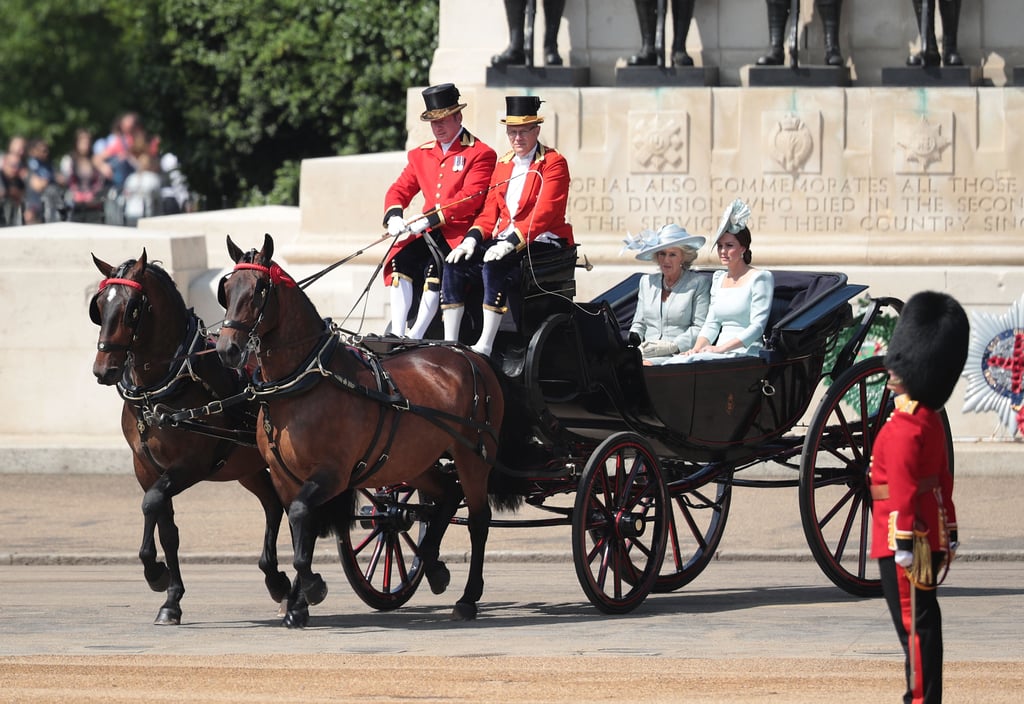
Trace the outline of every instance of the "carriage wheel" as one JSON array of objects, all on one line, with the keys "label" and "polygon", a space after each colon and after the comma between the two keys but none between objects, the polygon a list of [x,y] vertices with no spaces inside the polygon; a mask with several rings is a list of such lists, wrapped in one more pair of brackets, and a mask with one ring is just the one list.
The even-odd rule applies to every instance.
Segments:
[{"label": "carriage wheel", "polygon": [[643,438],[633,433],[623,432],[610,436],[591,454],[578,485],[572,522],[572,540],[574,561],[578,579],[590,602],[605,614],[627,613],[641,604],[655,584],[665,552],[670,505],[658,459]]},{"label": "carriage wheel", "polygon": [[[884,366],[884,357],[873,357],[856,364],[838,377],[821,402],[810,425],[803,449],[800,476],[800,506],[804,532],[813,556],[830,580],[852,595],[874,597],[882,595],[876,561],[870,560],[871,534],[870,494],[867,481],[874,439],[893,409],[893,396],[885,386],[888,376]],[[953,444],[947,416],[943,410],[942,415],[951,472],[953,465]]]},{"label": "carriage wheel", "polygon": [[731,473],[716,482],[688,492],[675,494],[669,489],[674,509],[670,517],[665,558],[653,589],[655,593],[671,592],[688,584],[700,574],[714,557],[724,531],[731,502],[732,485]]},{"label": "carriage wheel", "polygon": [[370,607],[383,611],[397,609],[408,601],[415,592],[423,576],[422,564],[418,556],[419,546],[428,525],[424,515],[424,506],[410,503],[417,492],[413,489],[403,486],[374,492],[364,489],[357,490],[357,519],[349,522],[337,539],[339,557],[347,577],[356,594]]}]

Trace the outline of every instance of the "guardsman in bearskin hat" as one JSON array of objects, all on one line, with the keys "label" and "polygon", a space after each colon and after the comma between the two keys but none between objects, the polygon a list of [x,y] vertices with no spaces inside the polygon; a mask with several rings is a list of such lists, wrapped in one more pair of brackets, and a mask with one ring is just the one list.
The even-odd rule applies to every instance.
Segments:
[{"label": "guardsman in bearskin hat", "polygon": [[[406,326],[414,295],[414,283],[423,287],[417,318],[408,332],[409,337],[422,339],[438,311],[444,257],[461,241],[484,203],[486,192],[496,160],[496,152],[466,130],[462,124],[462,111],[466,106],[454,84],[447,83],[428,87],[422,93],[426,109],[420,119],[429,122],[435,139],[408,151],[408,164],[386,193],[383,223],[389,234],[397,238],[385,259],[384,282],[390,287],[391,317],[391,334],[406,336]],[[417,193],[423,193],[426,212],[405,218],[403,213]]]},{"label": "guardsman in bearskin hat", "polygon": [[955,508],[952,500],[953,478],[947,450],[947,430],[940,413],[962,372],[968,352],[969,321],[960,304],[947,294],[928,291],[913,295],[905,305],[894,331],[885,362],[889,375],[888,387],[896,396],[894,410],[875,440],[871,459],[870,488],[873,503],[872,558],[878,558],[882,588],[906,657],[907,688],[903,702],[941,702],[943,653],[941,618],[936,589],[942,569],[947,568],[958,546]]}]

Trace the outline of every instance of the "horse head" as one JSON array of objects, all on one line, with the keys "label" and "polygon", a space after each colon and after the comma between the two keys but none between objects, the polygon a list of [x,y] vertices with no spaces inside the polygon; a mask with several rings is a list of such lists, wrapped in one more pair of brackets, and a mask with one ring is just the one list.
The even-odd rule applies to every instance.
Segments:
[{"label": "horse head", "polygon": [[150,308],[143,286],[143,281],[147,263],[147,255],[144,248],[138,260],[129,260],[116,268],[93,255],[93,261],[104,278],[89,305],[90,319],[100,327],[93,372],[100,384],[109,385],[115,384],[121,377],[137,339],[144,315]]},{"label": "horse head", "polygon": [[273,261],[274,244],[271,236],[266,234],[262,249],[244,252],[227,236],[228,252],[235,264],[234,270],[222,278],[218,287],[218,301],[225,309],[225,315],[217,345],[218,355],[225,366],[238,369],[244,366],[258,336],[274,327],[276,319],[276,304],[270,303],[277,285],[295,286],[295,282]]}]

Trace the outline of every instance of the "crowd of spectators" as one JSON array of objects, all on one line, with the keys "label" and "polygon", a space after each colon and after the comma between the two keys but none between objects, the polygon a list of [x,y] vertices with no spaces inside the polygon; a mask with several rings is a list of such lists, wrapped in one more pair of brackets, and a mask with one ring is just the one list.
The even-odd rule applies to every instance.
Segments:
[{"label": "crowd of spectators", "polygon": [[28,139],[19,135],[11,137],[0,161],[0,226],[30,224],[67,220],[135,226],[139,218],[190,211],[192,197],[175,155],[161,151],[159,137],[148,132],[136,112],[126,112],[115,119],[107,136],[94,139],[91,131],[85,128],[77,129],[73,146],[55,164],[51,156],[51,145],[44,139]]}]

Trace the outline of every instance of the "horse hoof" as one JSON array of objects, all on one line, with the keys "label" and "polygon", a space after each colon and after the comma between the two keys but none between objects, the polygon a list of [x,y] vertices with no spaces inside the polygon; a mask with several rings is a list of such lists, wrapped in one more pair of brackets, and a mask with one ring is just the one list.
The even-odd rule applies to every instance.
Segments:
[{"label": "horse hoof", "polygon": [[312,606],[320,603],[326,598],[328,591],[327,585],[319,574],[314,574],[308,586],[304,584],[302,590],[308,605]]},{"label": "horse hoof", "polygon": [[426,575],[431,590],[433,594],[441,594],[445,592],[450,582],[450,573],[444,562],[438,561],[433,567],[427,570]]},{"label": "horse hoof", "polygon": [[461,602],[457,602],[454,608],[451,616],[451,620],[460,621],[471,621],[476,619],[478,609],[474,603]]},{"label": "horse hoof", "polygon": [[282,622],[285,627],[292,629],[303,628],[308,624],[309,618],[309,613],[307,609],[300,609],[298,610],[292,610],[287,612]]},{"label": "horse hoof", "polygon": [[180,621],[182,613],[180,608],[166,607],[167,606],[161,608],[154,622],[154,625],[180,625]]},{"label": "horse hoof", "polygon": [[164,563],[157,563],[154,567],[145,569],[146,580],[149,586],[154,592],[163,592],[167,590],[170,582],[170,574]]},{"label": "horse hoof", "polygon": [[279,572],[274,575],[268,575],[265,580],[265,584],[272,599],[276,602],[281,602],[287,598],[291,588],[291,584],[285,573]]}]

